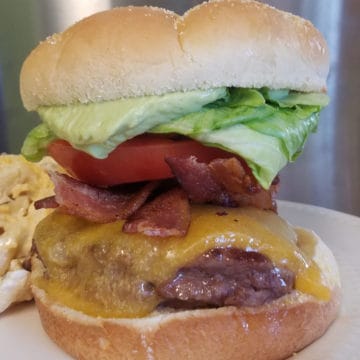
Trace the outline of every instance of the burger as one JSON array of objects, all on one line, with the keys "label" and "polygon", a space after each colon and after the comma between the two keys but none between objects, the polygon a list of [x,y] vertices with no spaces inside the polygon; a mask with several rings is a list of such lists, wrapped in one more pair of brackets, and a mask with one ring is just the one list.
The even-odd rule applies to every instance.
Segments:
[{"label": "burger", "polygon": [[95,14],[48,38],[34,49],[24,62],[20,78],[21,95],[26,110],[38,112],[43,122],[26,137],[22,151],[28,159],[37,160],[47,153],[66,169],[66,174],[51,173],[56,195],[36,201],[35,208],[56,208],[37,227],[34,237],[32,255],[32,288],[43,326],[50,338],[77,359],[282,359],[305,347],[323,334],[335,318],[339,307],[340,283],[335,259],[321,239],[311,231],[290,225],[278,215],[274,198],[279,185],[278,171],[299,155],[309,134],[316,130],[320,110],[327,104],[326,81],[329,65],[326,43],[320,33],[308,21],[255,1],[222,0],[203,3],[181,15],[155,7],[121,7]]}]

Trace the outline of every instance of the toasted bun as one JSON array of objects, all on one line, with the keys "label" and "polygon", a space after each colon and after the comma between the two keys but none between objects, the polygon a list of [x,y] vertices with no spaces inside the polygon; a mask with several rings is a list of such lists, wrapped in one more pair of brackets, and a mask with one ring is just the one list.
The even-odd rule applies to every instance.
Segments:
[{"label": "toasted bun", "polygon": [[222,86],[286,88],[303,91],[325,91],[329,65],[328,52],[325,41],[319,32],[306,20],[255,1],[247,0],[222,0],[202,4],[191,9],[182,16],[166,10],[152,7],[132,7],[118,8],[93,15],[77,23],[62,33],[53,35],[40,44],[26,59],[22,68],[20,80],[20,90],[25,107],[29,110],[34,110],[42,105],[51,105],[96,102],[131,97]]},{"label": "toasted bun", "polygon": [[[152,314],[146,318],[132,319],[105,319],[88,316],[52,301],[43,290],[33,287],[34,295],[44,329],[53,341],[74,357],[80,359],[108,360],[113,359],[144,359],[168,360],[173,359],[204,360],[244,360],[283,359],[300,350],[322,335],[337,315],[339,304],[339,276],[335,260],[329,249],[317,237],[317,242],[314,259],[321,269],[325,282],[331,289],[331,299],[327,302],[319,301],[313,297],[296,291],[264,306],[253,308],[224,307],[219,309],[193,310]],[[35,276],[42,273],[40,261],[34,257],[33,262]]]}]

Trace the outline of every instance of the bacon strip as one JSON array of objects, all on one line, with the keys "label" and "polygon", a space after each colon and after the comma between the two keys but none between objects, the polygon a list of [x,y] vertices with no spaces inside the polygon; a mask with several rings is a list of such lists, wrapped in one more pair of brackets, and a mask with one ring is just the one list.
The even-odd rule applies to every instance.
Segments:
[{"label": "bacon strip", "polygon": [[237,159],[233,157],[228,159],[216,159],[210,162],[208,166],[210,170],[211,174],[215,181],[228,191],[228,192],[233,193],[243,193],[252,194],[260,192],[263,189],[251,173],[249,168],[247,172],[241,162]]},{"label": "bacon strip", "polygon": [[149,236],[158,236],[162,237],[175,236],[185,236],[190,224],[190,205],[186,193],[182,189],[177,187],[159,195],[152,201],[144,205],[127,220],[123,227],[123,231],[127,233],[143,233]]},{"label": "bacon strip", "polygon": [[126,202],[126,206],[123,209],[121,218],[123,219],[127,219],[142,207],[145,203],[149,197],[158,186],[159,186],[160,182],[156,181],[152,181],[147,183],[139,190],[134,193],[133,192]]},{"label": "bacon strip", "polygon": [[[56,173],[51,173],[51,178],[55,185],[55,201],[59,206],[60,210],[66,213],[83,218],[96,223],[106,223],[126,218],[130,216],[143,205],[154,189],[158,186],[158,182],[152,182],[148,183],[141,189],[137,192],[130,194],[117,191],[104,189],[91,186],[83,183],[64,174]],[[51,200],[40,202],[36,205],[44,207],[48,204],[53,204]]]},{"label": "bacon strip", "polygon": [[180,158],[170,157],[165,159],[179,182],[186,192],[192,201],[202,203],[207,202],[225,206],[254,206],[263,209],[267,209],[276,211],[276,205],[273,199],[273,195],[276,191],[276,186],[272,186],[270,190],[266,190],[261,187],[251,173],[246,170],[239,160],[235,158],[221,159],[216,159],[207,164],[198,162],[196,158],[194,156],[187,158]]},{"label": "bacon strip", "polygon": [[53,208],[58,207],[63,212],[98,223],[106,223],[122,219],[127,219],[122,231],[130,233],[140,232],[150,236],[185,236],[190,223],[190,209],[189,200],[199,203],[212,203],[224,206],[251,206],[276,211],[276,205],[272,198],[277,189],[277,182],[273,184],[269,190],[263,189],[251,173],[249,169],[236,158],[216,159],[207,164],[198,162],[195,156],[185,158],[168,157],[166,161],[176,177],[182,188],[174,188],[168,191],[162,189],[162,193],[149,203],[146,202],[155,189],[159,186],[159,182],[149,182],[140,189],[124,190],[105,189],[87,185],[64,174],[52,173],[51,177],[55,185],[55,196],[43,199],[35,202],[35,208]]},{"label": "bacon strip", "polygon": [[262,209],[276,211],[276,203],[273,198],[273,197],[277,190],[277,185],[272,185],[269,190],[263,189],[251,173],[247,172],[239,160],[235,158],[230,158],[228,159],[214,159],[209,165],[211,174],[217,183],[226,190],[229,195],[235,202],[237,206],[253,206]]},{"label": "bacon strip", "polygon": [[181,158],[169,157],[165,159],[178,181],[189,197],[193,202],[200,203],[210,202],[227,206],[234,206],[236,205],[229,195],[214,178],[208,165],[207,164],[198,162],[195,156],[193,156],[186,158]]},{"label": "bacon strip", "polygon": [[44,208],[56,208],[60,205],[56,202],[55,196],[51,196],[49,197],[48,197],[35,201],[34,204],[35,209],[38,210]]}]

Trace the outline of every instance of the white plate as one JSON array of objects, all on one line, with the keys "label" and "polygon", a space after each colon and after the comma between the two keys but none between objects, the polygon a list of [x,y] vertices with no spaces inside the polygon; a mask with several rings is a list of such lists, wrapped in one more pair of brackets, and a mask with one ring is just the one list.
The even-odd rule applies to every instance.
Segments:
[{"label": "white plate", "polygon": [[[310,228],[317,232],[333,251],[339,264],[342,279],[343,293],[342,309],[340,315],[333,325],[322,338],[295,356],[295,360],[360,360],[360,218],[330,210],[301,204],[278,201],[280,214],[294,224]],[[0,316],[0,359],[31,359],[42,360],[49,359],[64,360],[69,358],[50,341],[42,329],[39,319],[33,304],[28,304],[15,307],[4,314]]]}]

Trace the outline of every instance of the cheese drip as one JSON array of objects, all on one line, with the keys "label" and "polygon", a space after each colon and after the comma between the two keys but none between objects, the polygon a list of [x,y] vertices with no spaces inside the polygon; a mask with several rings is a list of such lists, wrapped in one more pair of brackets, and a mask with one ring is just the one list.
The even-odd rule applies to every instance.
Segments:
[{"label": "cheese drip", "polygon": [[[45,268],[43,276],[34,275],[34,284],[45,290],[55,300],[65,305],[93,316],[110,317],[142,317],[152,312],[161,300],[153,290],[160,283],[173,277],[179,268],[190,263],[200,255],[210,249],[231,246],[250,251],[257,251],[269,257],[275,265],[287,267],[296,274],[295,286],[297,290],[314,296],[320,300],[329,300],[330,290],[321,283],[321,274],[319,268],[311,259],[311,246],[307,245],[306,252],[297,247],[298,235],[288,224],[273,212],[254,209],[234,209],[200,205],[192,207],[192,221],[187,236],[183,238],[166,238],[150,237],[140,234],[126,234],[122,232],[123,221],[106,224],[94,224],[56,211],[40,223],[35,234],[35,244]],[[302,244],[311,244],[312,234],[302,231],[298,233]]]}]

